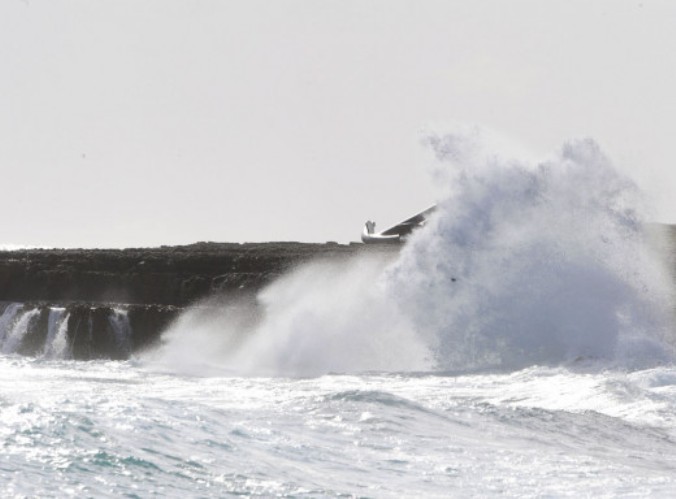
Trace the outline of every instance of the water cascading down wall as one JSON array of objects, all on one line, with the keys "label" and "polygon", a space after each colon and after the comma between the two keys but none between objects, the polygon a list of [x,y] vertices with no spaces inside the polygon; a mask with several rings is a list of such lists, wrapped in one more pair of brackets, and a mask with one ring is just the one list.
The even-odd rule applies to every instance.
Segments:
[{"label": "water cascading down wall", "polygon": [[0,304],[0,351],[5,354],[15,354],[64,359],[92,359],[107,358],[119,360],[128,358],[132,352],[137,351],[154,339],[162,328],[169,323],[177,309],[172,307],[162,307],[131,305],[97,305],[80,303],[64,306],[28,303],[6,302]]}]

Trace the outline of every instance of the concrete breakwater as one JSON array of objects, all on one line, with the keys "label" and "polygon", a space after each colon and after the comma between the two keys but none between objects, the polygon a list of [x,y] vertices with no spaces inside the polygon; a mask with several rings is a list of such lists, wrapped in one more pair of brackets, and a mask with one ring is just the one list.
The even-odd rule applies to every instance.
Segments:
[{"label": "concrete breakwater", "polygon": [[391,252],[391,248],[368,248],[360,244],[342,245],[337,244],[269,243],[252,244],[199,243],[185,246],[116,250],[94,249],[38,249],[0,252],[0,352],[62,358],[91,359],[104,358],[123,359],[157,340],[160,334],[184,308],[208,297],[255,298],[256,292],[285,272],[300,264],[311,260],[349,257],[362,251]]}]

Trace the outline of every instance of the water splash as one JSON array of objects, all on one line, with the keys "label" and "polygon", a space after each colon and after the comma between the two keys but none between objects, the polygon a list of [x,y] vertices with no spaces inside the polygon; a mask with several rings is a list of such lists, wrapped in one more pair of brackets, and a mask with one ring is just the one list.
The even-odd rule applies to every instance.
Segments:
[{"label": "water splash", "polygon": [[479,130],[430,139],[440,163],[451,167],[443,170],[452,190],[427,228],[417,233],[387,277],[399,307],[412,317],[420,334],[425,335],[433,346],[438,368],[453,369],[496,367],[517,368],[535,364],[561,363],[589,357],[627,364],[672,360],[670,312],[672,295],[669,274],[648,245],[640,192],[633,183],[616,171],[595,142],[588,140],[566,143],[560,152],[547,161],[537,162],[496,154],[489,137]]},{"label": "water splash", "polygon": [[419,341],[413,326],[389,301],[378,280],[388,262],[381,256],[377,258],[363,256],[348,262],[322,262],[306,265],[270,286],[258,297],[264,308],[263,318],[252,335],[232,360],[237,369],[247,372],[282,373],[298,375],[313,375],[332,372],[424,370],[429,367],[429,353],[426,345]]},{"label": "water splash", "polygon": [[515,369],[535,364],[557,365],[586,358],[627,367],[673,361],[674,342],[671,321],[672,290],[669,274],[652,251],[643,227],[646,217],[640,192],[630,180],[618,173],[592,140],[566,143],[558,153],[540,162],[476,128],[458,133],[430,138],[440,164],[435,178],[447,188],[438,210],[424,229],[419,230],[394,261],[364,258],[303,266],[273,284],[259,295],[258,320],[246,326],[227,318],[197,325],[197,311],[175,324],[165,336],[165,343],[155,359],[181,359],[198,372],[199,358],[239,373],[298,375],[315,375],[333,371]]},{"label": "water splash", "polygon": [[223,306],[208,304],[184,314],[163,336],[164,342],[160,349],[145,356],[146,360],[156,365],[193,375],[229,372],[254,375],[314,376],[329,372],[423,370],[429,367],[429,353],[425,345],[418,341],[413,327],[396,310],[388,306],[378,279],[388,263],[387,259],[364,256],[348,261],[319,261],[304,265],[275,282],[260,294],[256,305],[239,303]]}]

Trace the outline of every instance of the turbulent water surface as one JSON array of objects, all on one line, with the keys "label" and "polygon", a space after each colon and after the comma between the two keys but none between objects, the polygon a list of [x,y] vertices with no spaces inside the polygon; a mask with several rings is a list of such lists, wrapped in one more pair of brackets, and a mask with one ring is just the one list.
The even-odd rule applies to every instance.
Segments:
[{"label": "turbulent water surface", "polygon": [[[294,270],[264,290],[254,304],[241,302],[200,305],[177,319],[154,348],[121,361],[73,361],[68,331],[68,313],[64,307],[33,309],[5,303],[0,320],[0,486],[5,496],[176,496],[221,497],[226,495],[412,497],[457,496],[676,496],[676,387],[672,243],[657,229],[648,230],[641,195],[630,181],[617,173],[593,141],[572,142],[546,161],[524,159],[477,129],[431,139],[441,166],[437,178],[448,186],[436,214],[396,256],[313,262]],[[104,326],[121,357],[128,357],[132,332],[125,309],[112,309]],[[47,322],[44,345],[25,346],[38,315]],[[96,333],[93,321],[85,331]]]},{"label": "turbulent water surface", "polygon": [[665,496],[676,494],[676,369],[670,366],[630,372],[535,367],[506,374],[457,375],[399,374],[326,375],[309,379],[177,376],[153,372],[129,362],[67,362],[5,357],[0,360],[2,472],[4,494],[37,495],[223,496],[232,493],[270,495],[352,495],[373,497],[466,495],[587,495],[610,496],[626,494]]}]

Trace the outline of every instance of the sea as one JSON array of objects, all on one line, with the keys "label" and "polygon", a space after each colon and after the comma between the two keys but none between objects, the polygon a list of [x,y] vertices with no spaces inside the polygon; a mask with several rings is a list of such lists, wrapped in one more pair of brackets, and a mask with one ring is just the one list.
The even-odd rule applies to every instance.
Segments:
[{"label": "sea", "polygon": [[609,497],[675,497],[676,491],[676,337],[674,325],[674,244],[666,227],[648,225],[650,209],[637,186],[616,169],[593,140],[571,141],[547,158],[533,159],[484,131],[473,128],[428,139],[435,154],[433,179],[443,187],[436,213],[396,254],[309,262],[289,272],[260,293],[254,305],[236,300],[201,303],[187,311],[166,330],[159,343],[124,360],[75,361],[58,331],[41,355],[17,355],[18,321],[0,330],[0,490],[3,497]]}]

